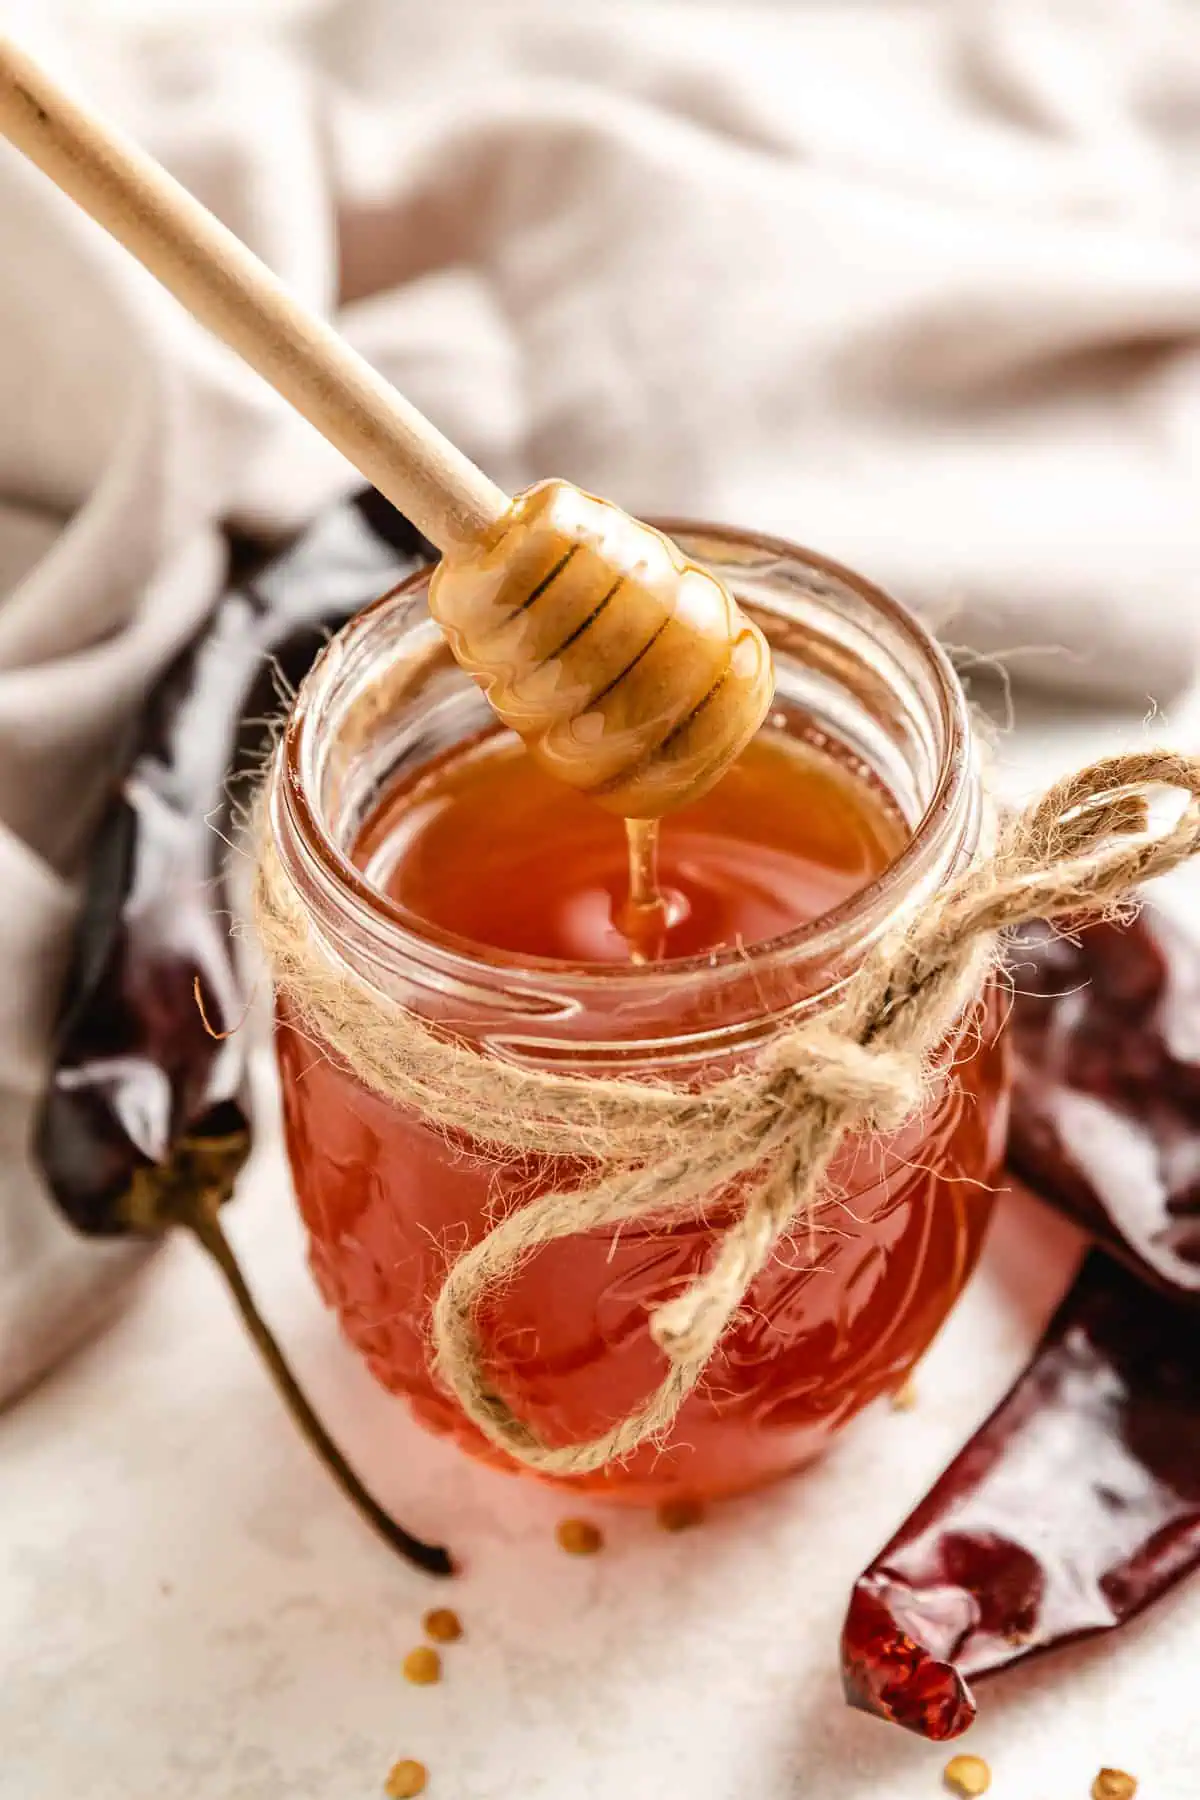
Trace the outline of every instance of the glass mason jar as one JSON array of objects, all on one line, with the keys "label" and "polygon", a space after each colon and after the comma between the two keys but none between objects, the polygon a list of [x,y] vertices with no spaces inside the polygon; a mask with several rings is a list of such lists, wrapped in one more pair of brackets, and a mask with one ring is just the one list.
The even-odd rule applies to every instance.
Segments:
[{"label": "glass mason jar", "polygon": [[[796,721],[883,789],[908,829],[904,849],[872,884],[810,924],[770,941],[646,967],[571,964],[492,951],[442,933],[369,885],[347,854],[390,787],[488,725],[486,703],[451,659],[426,611],[424,574],[358,615],[326,650],[301,689],[272,774],[267,815],[282,866],[327,952],[373,990],[498,1056],[577,1073],[642,1074],[696,1084],[727,1072],[784,1025],[824,1006],[878,935],[921,907],[974,852],[987,825],[967,705],[953,670],[932,637],[897,604],[848,571],[783,542],[727,529],[667,522],[685,552],[717,569],[770,638],[778,671],[776,727]],[[836,1158],[826,1200],[772,1260],[664,1443],[644,1446],[624,1463],[569,1483],[634,1503],[738,1492],[806,1462],[864,1405],[900,1387],[957,1298],[981,1247],[1006,1130],[1007,1070],[998,997],[989,989],[963,1020],[925,1113],[895,1135],[852,1141]],[[544,1158],[499,1161],[369,1090],[299,1029],[281,1002],[276,1029],[286,1143],[317,1285],[374,1373],[427,1426],[497,1467],[515,1466],[485,1440],[430,1374],[430,1310],[449,1260],[483,1235],[497,1210],[584,1173]],[[520,1414],[555,1445],[596,1436],[657,1386],[665,1366],[647,1331],[647,1313],[703,1268],[722,1222],[719,1196],[703,1221],[580,1235],[542,1248],[480,1313],[492,1378]]]}]

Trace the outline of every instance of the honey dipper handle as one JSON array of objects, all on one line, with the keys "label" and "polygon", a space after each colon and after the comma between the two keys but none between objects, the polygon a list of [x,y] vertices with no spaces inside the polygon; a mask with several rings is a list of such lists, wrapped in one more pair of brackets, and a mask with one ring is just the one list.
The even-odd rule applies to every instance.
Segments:
[{"label": "honey dipper handle", "polygon": [[445,553],[469,549],[506,513],[508,497],[324,322],[301,305],[255,255],[144,151],[69,95],[31,58],[0,32],[0,132],[143,264],[197,319],[241,356]]}]

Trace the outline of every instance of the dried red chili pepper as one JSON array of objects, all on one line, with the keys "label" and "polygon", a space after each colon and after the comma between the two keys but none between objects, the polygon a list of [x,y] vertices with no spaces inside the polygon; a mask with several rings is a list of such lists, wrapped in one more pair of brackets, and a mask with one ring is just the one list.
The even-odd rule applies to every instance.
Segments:
[{"label": "dried red chili pepper", "polygon": [[939,1742],[968,1728],[977,1711],[967,1681],[1054,1645],[1114,1627],[1140,1610],[1200,1562],[1200,1458],[1195,1447],[1200,1405],[1200,1340],[1194,1308],[1152,1296],[1130,1273],[1099,1252],[1092,1253],[1019,1382],[855,1586],[843,1636],[843,1673],[849,1701]]},{"label": "dried red chili pepper", "polygon": [[245,1045],[235,1029],[247,1008],[221,915],[223,836],[232,777],[249,765],[285,690],[299,682],[325,640],[349,615],[428,561],[428,545],[387,503],[372,493],[331,511],[284,554],[236,578],[207,623],[153,688],[134,734],[125,773],[94,840],[36,1149],[51,1193],[76,1230],[97,1236],[188,1227],[213,1257],[296,1420],[354,1502],[393,1547],[436,1574],[452,1570],[446,1551],[413,1538],[393,1522],[363,1488],[317,1421],[256,1309],[221,1228],[219,1211],[249,1150],[251,1125],[245,1088]]},{"label": "dried red chili pepper", "polygon": [[[222,1144],[248,1131],[244,1092],[244,1046],[239,1038],[214,1036],[237,1025],[245,1006],[221,918],[223,822],[228,816],[230,779],[251,760],[264,737],[262,718],[281,710],[276,683],[295,684],[328,636],[357,608],[413,571],[424,558],[424,542],[392,511],[391,540],[380,532],[382,502],[374,496],[332,511],[287,552],[229,588],[209,620],[151,690],[130,745],[126,773],[94,837],[38,1140],[38,1153],[52,1192],[74,1227],[89,1235],[128,1231],[123,1199],[139,1172],[167,1167],[179,1143]],[[210,1032],[195,1004],[198,979]]]},{"label": "dried red chili pepper", "polygon": [[1200,942],[1149,905],[1130,924],[1095,923],[1071,941],[1042,928],[1023,935],[1011,958],[1017,994],[1009,1031],[1016,1050],[1016,1081],[1008,1151],[1010,1167],[1029,1187],[1070,1215],[1147,1280],[1176,1295],[1200,1297]]},{"label": "dried red chili pepper", "polygon": [[843,1675],[850,1702],[936,1740],[957,1736],[976,1716],[968,1681],[1056,1644],[1118,1626],[1200,1563],[1200,1337],[1195,1299],[1200,1290],[1200,948],[1149,908],[1132,925],[1096,924],[1073,942],[1041,930],[1027,933],[1012,953],[1017,990],[1012,1029],[1017,1056],[1010,1157],[1027,1184],[1087,1227],[1125,1266],[1096,1250],[1089,1256],[1021,1379],[855,1586],[843,1636]]}]

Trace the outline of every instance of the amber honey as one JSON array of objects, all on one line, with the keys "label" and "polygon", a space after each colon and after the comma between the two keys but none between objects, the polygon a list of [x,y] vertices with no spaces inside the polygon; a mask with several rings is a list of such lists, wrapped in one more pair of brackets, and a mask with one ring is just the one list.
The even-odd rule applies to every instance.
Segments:
[{"label": "amber honey", "polygon": [[[620,822],[546,776],[506,733],[462,743],[391,786],[353,842],[352,860],[409,923],[484,965],[509,961],[651,981],[692,959],[746,956],[834,912],[885,874],[902,851],[909,831],[878,781],[795,708],[764,730],[714,789],[662,824],[656,859],[662,904],[654,920],[630,916],[628,847]],[[743,1318],[723,1341],[702,1388],[687,1401],[668,1444],[577,1484],[638,1502],[734,1492],[801,1464],[867,1402],[900,1386],[960,1291],[980,1248],[1004,1131],[1004,1067],[995,1002],[984,998],[930,1112],[895,1139],[854,1144],[835,1166],[831,1200],[756,1283]],[[280,1019],[278,1041],[289,1152],[319,1286],[381,1382],[407,1399],[420,1420],[486,1460],[504,1463],[434,1382],[428,1364],[429,1309],[450,1258],[482,1234],[495,1207],[580,1177],[581,1170],[534,1159],[499,1167],[467,1142],[456,1145],[364,1087]],[[709,1219],[668,1229],[633,1228],[558,1242],[539,1252],[483,1316],[495,1381],[550,1442],[576,1441],[604,1429],[659,1381],[663,1364],[646,1331],[647,1312],[702,1268],[723,1210],[718,1196]]]},{"label": "amber honey", "polygon": [[[379,887],[417,919],[474,945],[475,949],[577,963],[629,964],[639,925],[632,917],[629,845],[619,822],[542,772],[508,733],[494,733],[448,756],[388,797],[357,840],[355,860]],[[669,961],[778,937],[828,911],[872,881],[899,852],[905,831],[880,790],[848,771],[843,760],[807,741],[801,724],[789,720],[790,728],[762,731],[714,789],[659,824],[655,864],[662,916],[656,959]]]}]

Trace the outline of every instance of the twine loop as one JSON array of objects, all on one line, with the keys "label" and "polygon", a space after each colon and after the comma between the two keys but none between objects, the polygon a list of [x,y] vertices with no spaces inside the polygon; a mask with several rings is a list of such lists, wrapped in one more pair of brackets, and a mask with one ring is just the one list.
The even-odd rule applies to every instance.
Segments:
[{"label": "twine loop", "polygon": [[[259,934],[276,982],[294,1016],[365,1084],[445,1130],[463,1134],[498,1157],[533,1154],[583,1159],[592,1169],[581,1185],[543,1193],[507,1212],[449,1267],[431,1316],[436,1372],[474,1423],[507,1454],[545,1474],[570,1475],[595,1471],[666,1433],[783,1237],[816,1208],[831,1161],[849,1133],[893,1131],[920,1112],[939,1073],[939,1058],[971,1012],[997,959],[1002,932],[1025,922],[1107,911],[1200,850],[1200,758],[1150,749],[1103,759],[1056,783],[1041,800],[1002,823],[994,850],[953,876],[916,914],[874,946],[825,1011],[784,1026],[749,1066],[698,1091],[659,1083],[556,1073],[507,1063],[461,1039],[448,1038],[359,979],[315,933],[260,815],[255,907]],[[666,1360],[662,1380],[637,1408],[587,1443],[546,1444],[492,1383],[478,1321],[481,1306],[533,1253],[559,1239],[634,1221],[664,1226],[703,1213],[718,1195],[727,1218],[703,1271],[650,1315],[648,1330]],[[1151,827],[1150,799],[1164,789],[1184,794],[1186,803],[1161,829]]]}]

